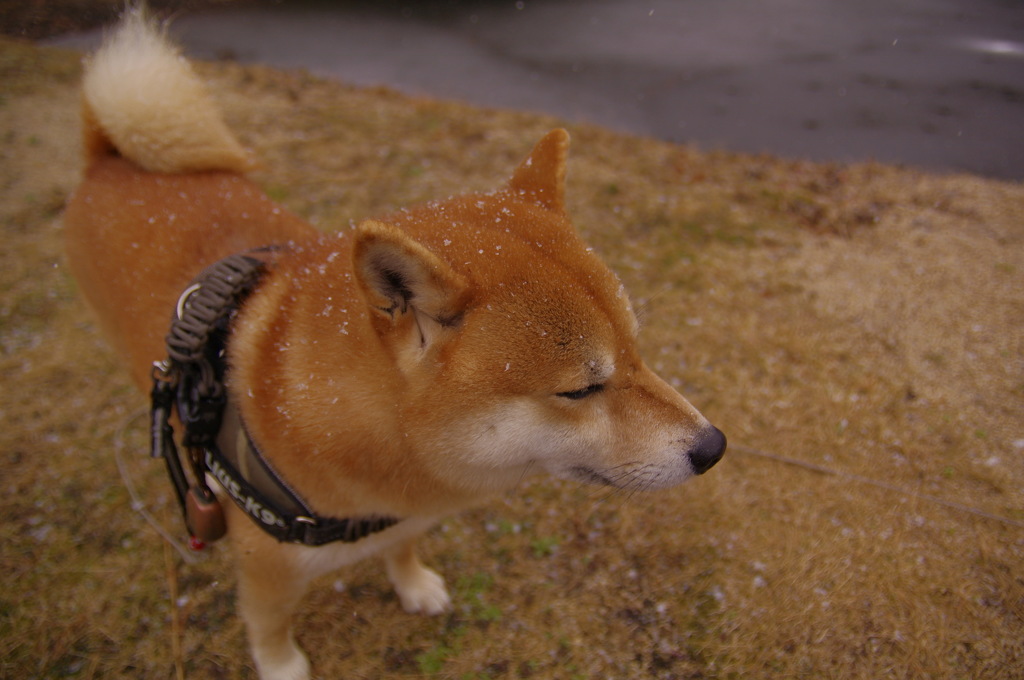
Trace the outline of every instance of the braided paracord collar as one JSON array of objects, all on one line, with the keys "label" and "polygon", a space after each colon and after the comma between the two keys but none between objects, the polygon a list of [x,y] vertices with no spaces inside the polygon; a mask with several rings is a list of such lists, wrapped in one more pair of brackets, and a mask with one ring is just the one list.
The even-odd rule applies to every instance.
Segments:
[{"label": "braided paracord collar", "polygon": [[[246,432],[246,444],[235,455],[248,457],[247,466],[236,466],[221,450],[217,440],[228,404],[224,381],[226,370],[225,350],[232,319],[245,298],[251,293],[268,266],[254,255],[260,251],[226,257],[207,268],[180,296],[166,341],[168,358],[154,365],[151,418],[152,456],[164,458],[187,525],[194,538],[207,543],[221,538],[226,530],[222,509],[206,480],[207,473],[215,477],[231,498],[257,525],[279,541],[315,546],[337,541],[353,542],[396,524],[399,520],[388,517],[343,518],[323,517],[314,513],[265,459]],[[193,480],[190,484],[176,447],[169,417],[173,407],[184,427],[182,438]],[[263,488],[239,472],[239,467],[251,469],[258,465],[263,472],[259,479],[275,488]]]}]

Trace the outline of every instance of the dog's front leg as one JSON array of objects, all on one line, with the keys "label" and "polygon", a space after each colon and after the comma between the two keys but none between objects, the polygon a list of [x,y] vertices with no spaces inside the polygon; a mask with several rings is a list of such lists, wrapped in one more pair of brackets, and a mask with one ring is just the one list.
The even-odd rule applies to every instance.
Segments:
[{"label": "dog's front leg", "polygon": [[255,554],[240,562],[238,591],[240,612],[245,623],[253,658],[256,664],[260,680],[309,680],[310,666],[306,656],[296,643],[292,626],[292,616],[312,577],[285,556],[283,549],[278,555]]},{"label": "dog's front leg", "polygon": [[399,597],[403,607],[407,612],[434,615],[442,613],[451,607],[451,601],[442,577],[434,571],[423,565],[416,554],[415,545],[416,538],[411,538],[400,542],[389,548],[383,553],[387,574]]}]

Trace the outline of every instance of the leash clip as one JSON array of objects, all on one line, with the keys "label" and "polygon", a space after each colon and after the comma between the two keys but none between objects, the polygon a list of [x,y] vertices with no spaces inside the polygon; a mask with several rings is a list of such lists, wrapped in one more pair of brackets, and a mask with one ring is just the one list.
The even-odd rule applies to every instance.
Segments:
[{"label": "leash clip", "polygon": [[155,383],[159,382],[169,384],[173,386],[177,382],[177,378],[168,359],[158,360],[153,362],[151,372],[151,377]]}]

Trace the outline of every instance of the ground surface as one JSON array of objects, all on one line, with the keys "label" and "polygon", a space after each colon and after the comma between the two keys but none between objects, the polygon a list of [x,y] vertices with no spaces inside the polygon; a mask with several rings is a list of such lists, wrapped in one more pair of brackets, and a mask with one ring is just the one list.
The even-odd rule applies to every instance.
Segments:
[{"label": "ground surface", "polygon": [[[1024,4],[1002,0],[897,0],[787,0],[783,2],[647,0],[416,0],[244,0],[159,0],[162,7],[177,6],[170,30],[191,57],[305,69],[351,84],[386,85],[406,93],[469,102],[479,106],[536,111],[633,134],[718,149],[847,162],[880,161],[1015,180],[1024,179],[1024,138],[1018,133],[1024,112]],[[55,0],[39,15],[30,4],[22,13],[42,26],[67,20],[68,12],[49,11],[50,5],[98,5],[105,0]],[[95,50],[104,33],[98,29],[55,37],[55,46]]]},{"label": "ground surface", "polygon": [[[301,609],[299,637],[321,678],[443,677],[447,678],[1018,677],[1024,660],[1024,250],[1024,186],[963,176],[933,176],[876,165],[841,166],[712,153],[574,126],[568,197],[577,225],[620,274],[644,313],[643,349],[649,361],[729,435],[731,452],[711,473],[679,489],[631,497],[542,479],[446,523],[425,541],[424,556],[450,580],[456,608],[452,615],[428,620],[403,614],[377,563],[363,564],[320,582]],[[0,225],[5,243],[0,253],[0,512],[0,678],[253,678],[223,547],[189,564],[144,521],[140,506],[176,536],[180,531],[160,464],[147,460],[144,405],[100,337],[64,266],[60,213],[80,171],[77,143],[77,55],[0,43]],[[407,203],[497,185],[555,120],[407,98],[382,90],[350,89],[299,74],[219,64],[202,68],[231,124],[267,163],[257,178],[275,198],[327,229]]]}]

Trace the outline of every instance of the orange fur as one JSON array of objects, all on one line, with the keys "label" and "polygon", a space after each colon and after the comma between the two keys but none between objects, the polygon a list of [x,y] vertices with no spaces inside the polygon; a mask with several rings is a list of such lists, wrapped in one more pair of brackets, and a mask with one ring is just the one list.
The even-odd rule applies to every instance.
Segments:
[{"label": "orange fur", "polygon": [[[441,578],[418,562],[412,541],[442,516],[512,487],[528,472],[545,470],[555,475],[635,490],[673,485],[710,467],[724,452],[725,440],[690,404],[646,367],[636,349],[637,320],[617,278],[580,240],[564,209],[564,188],[568,135],[559,129],[544,137],[502,190],[459,197],[368,220],[354,230],[325,236],[279,206],[240,173],[239,155],[208,154],[204,145],[234,149],[227,127],[174,113],[182,108],[212,110],[187,67],[151,23],[133,13],[87,71],[85,105],[87,172],[65,213],[70,264],[85,296],[140,387],[148,390],[151,364],[165,355],[163,339],[180,292],[203,267],[227,255],[272,243],[283,248],[235,320],[228,348],[230,398],[271,464],[321,514],[345,517],[379,514],[406,518],[396,526],[355,543],[310,548],[274,542],[228,502],[228,525],[239,568],[240,606],[261,678],[307,678],[310,666],[292,638],[290,615],[311,579],[342,564],[380,553],[405,609],[432,614],[450,605]],[[123,89],[156,87],[164,73],[187,98],[158,97],[160,127],[142,146],[117,141],[156,114],[125,103]],[[128,68],[132,49],[147,52],[145,75]],[[164,151],[159,133],[186,144]]]}]

